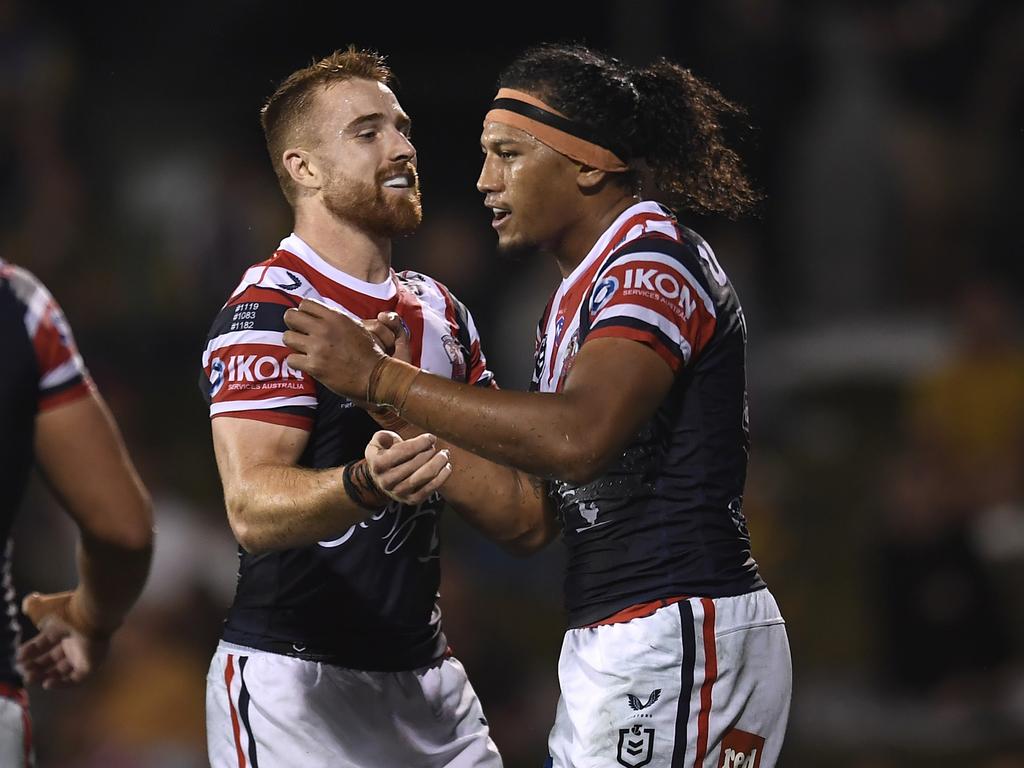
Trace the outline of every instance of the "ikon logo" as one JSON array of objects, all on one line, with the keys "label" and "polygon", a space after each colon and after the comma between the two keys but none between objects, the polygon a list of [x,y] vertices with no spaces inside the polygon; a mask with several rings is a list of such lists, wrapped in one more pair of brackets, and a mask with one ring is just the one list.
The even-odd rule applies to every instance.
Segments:
[{"label": "ikon logo", "polygon": [[630,289],[656,291],[667,299],[674,300],[683,308],[686,319],[688,319],[696,309],[696,303],[692,297],[689,287],[683,284],[672,275],[655,269],[636,268],[626,270],[624,289]]},{"label": "ikon logo", "polygon": [[721,758],[717,768],[759,768],[765,741],[763,737],[736,729],[732,729],[723,737]]},{"label": "ikon logo", "polygon": [[283,378],[303,379],[303,374],[289,367],[286,361],[280,361],[269,355],[262,356],[252,355],[235,355],[227,358],[226,364],[221,358],[212,358],[211,363],[211,372],[225,374],[227,382],[242,382],[267,381]]}]

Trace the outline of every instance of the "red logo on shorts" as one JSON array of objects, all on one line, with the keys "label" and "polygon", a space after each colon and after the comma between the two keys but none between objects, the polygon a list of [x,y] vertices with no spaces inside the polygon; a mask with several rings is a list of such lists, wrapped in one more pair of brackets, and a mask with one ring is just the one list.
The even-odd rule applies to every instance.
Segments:
[{"label": "red logo on shorts", "polygon": [[732,729],[724,735],[722,743],[722,750],[718,768],[759,768],[765,741],[763,737],[737,729]]}]

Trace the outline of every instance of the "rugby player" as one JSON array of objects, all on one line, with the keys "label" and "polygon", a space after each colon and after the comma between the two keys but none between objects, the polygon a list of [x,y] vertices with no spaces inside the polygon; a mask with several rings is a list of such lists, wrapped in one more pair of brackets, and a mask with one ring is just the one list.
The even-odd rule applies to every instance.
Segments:
[{"label": "rugby player", "polygon": [[[544,46],[526,51],[504,71],[482,131],[483,166],[478,182],[502,251],[541,250],[554,257],[563,275],[538,326],[532,393],[471,388],[385,355],[367,330],[308,301],[285,314],[290,367],[311,374],[331,390],[390,407],[403,419],[460,447],[450,453],[455,471],[445,488],[457,488],[465,466],[499,495],[505,487],[542,484],[549,492],[530,505],[493,510],[492,526],[516,529],[524,549],[539,547],[560,532],[569,552],[565,589],[569,625],[559,663],[561,697],[549,742],[550,765],[559,766],[775,766],[782,745],[791,695],[791,660],[784,620],[754,561],[742,507],[749,441],[745,369],[746,323],[735,291],[708,243],[678,219],[674,210],[739,215],[758,200],[735,153],[724,142],[720,120],[738,108],[687,70],[665,60],[638,70],[582,46]],[[467,458],[467,451],[495,462],[488,468]]]},{"label": "rugby player", "polygon": [[105,658],[112,636],[144,587],[151,559],[153,522],[150,500],[125,449],[119,430],[87,371],[61,309],[42,283],[27,271],[0,259],[0,354],[5,369],[0,379],[0,485],[5,491],[0,507],[0,569],[9,588],[13,547],[11,530],[34,463],[81,532],[78,548],[78,586],[73,590],[52,594],[33,593],[24,598],[22,609],[40,632],[21,646],[13,588],[3,590],[7,621],[0,625],[0,643],[6,651],[0,656],[0,766],[34,765],[28,698],[23,684],[41,684],[44,689],[74,685],[86,679]]},{"label": "rugby player", "polygon": [[[310,766],[500,768],[501,764],[479,702],[462,667],[449,651],[437,603],[439,580],[438,489],[452,473],[448,455],[429,433],[404,442],[378,426],[356,398],[339,397],[286,362],[283,313],[304,300],[339,316],[362,318],[419,368],[470,386],[488,388],[492,383],[472,317],[445,286],[424,275],[391,270],[391,238],[413,232],[422,219],[410,120],[388,85],[391,72],[377,53],[342,50],[288,76],[262,108],[262,122],[273,167],[294,215],[294,229],[269,259],[249,268],[214,321],[203,358],[201,386],[209,399],[213,438],[230,524],[240,546],[239,583],[207,680],[208,756],[213,767]],[[382,318],[409,329],[396,346]]]}]

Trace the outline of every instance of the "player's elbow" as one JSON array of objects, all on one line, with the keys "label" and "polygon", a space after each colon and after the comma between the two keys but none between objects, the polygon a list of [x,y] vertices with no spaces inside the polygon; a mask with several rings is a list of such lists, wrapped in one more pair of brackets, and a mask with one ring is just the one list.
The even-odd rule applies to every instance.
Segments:
[{"label": "player's elbow", "polygon": [[576,485],[585,485],[597,479],[610,462],[615,452],[604,449],[594,441],[582,438],[565,447],[552,474],[556,479]]},{"label": "player's elbow", "polygon": [[112,548],[130,554],[144,554],[152,551],[154,538],[153,507],[149,495],[140,487],[119,500],[115,506],[112,502],[108,507],[108,514],[94,516],[88,521],[80,520],[79,524],[83,540],[107,548]]},{"label": "player's elbow", "polygon": [[259,554],[270,549],[264,537],[259,535],[258,527],[252,525],[248,518],[248,506],[245,500],[229,497],[225,499],[229,525],[236,541],[245,551],[251,554]]},{"label": "player's elbow", "polygon": [[547,474],[555,479],[575,485],[584,485],[598,478],[618,452],[618,446],[614,436],[603,422],[588,415],[583,415],[565,428],[558,431],[549,447],[551,460]]},{"label": "player's elbow", "polygon": [[154,518],[152,501],[147,493],[142,492],[135,504],[133,513],[127,519],[120,533],[120,544],[124,549],[138,553],[152,552],[154,544]]},{"label": "player's elbow", "polygon": [[550,542],[552,538],[544,528],[538,525],[509,538],[500,541],[502,548],[510,554],[517,557],[527,557],[541,550]]}]

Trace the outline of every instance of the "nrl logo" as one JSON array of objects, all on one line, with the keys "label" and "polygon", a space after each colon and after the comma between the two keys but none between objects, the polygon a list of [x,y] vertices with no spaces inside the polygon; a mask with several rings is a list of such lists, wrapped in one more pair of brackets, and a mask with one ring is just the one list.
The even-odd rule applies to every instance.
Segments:
[{"label": "nrl logo", "polygon": [[662,690],[660,689],[655,689],[650,695],[645,703],[638,697],[632,694],[627,694],[628,702],[631,709],[635,711],[639,711],[647,708],[653,705],[660,697]]},{"label": "nrl logo", "polygon": [[642,728],[638,724],[628,728],[619,730],[619,736],[617,754],[617,763],[628,768],[640,768],[649,764],[653,759],[653,747],[655,728]]}]

